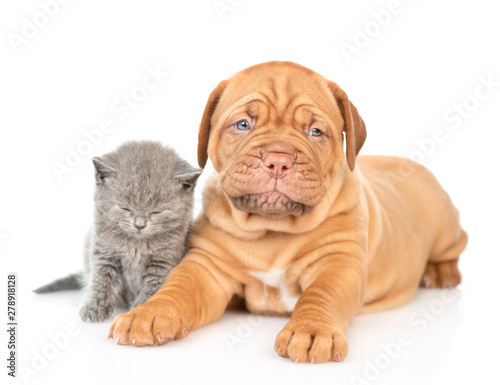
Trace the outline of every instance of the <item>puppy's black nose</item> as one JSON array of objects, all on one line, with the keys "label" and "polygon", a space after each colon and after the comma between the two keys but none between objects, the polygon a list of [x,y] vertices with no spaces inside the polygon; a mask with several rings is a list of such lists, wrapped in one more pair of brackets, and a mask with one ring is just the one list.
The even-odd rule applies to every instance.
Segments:
[{"label": "puppy's black nose", "polygon": [[146,226],[146,220],[145,218],[141,216],[136,216],[134,220],[134,226],[139,230],[141,230],[145,228]]}]

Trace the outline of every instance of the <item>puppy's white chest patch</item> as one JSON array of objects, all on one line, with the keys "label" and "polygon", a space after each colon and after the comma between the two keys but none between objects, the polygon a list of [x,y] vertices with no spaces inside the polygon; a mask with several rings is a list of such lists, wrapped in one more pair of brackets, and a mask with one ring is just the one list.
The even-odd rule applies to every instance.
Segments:
[{"label": "puppy's white chest patch", "polygon": [[276,269],[272,269],[266,272],[260,271],[249,271],[249,273],[256,278],[261,281],[264,286],[264,291],[267,285],[278,289],[280,293],[281,299],[284,304],[289,312],[292,312],[300,296],[290,295],[284,283],[284,276],[287,270],[286,268],[280,270]]}]

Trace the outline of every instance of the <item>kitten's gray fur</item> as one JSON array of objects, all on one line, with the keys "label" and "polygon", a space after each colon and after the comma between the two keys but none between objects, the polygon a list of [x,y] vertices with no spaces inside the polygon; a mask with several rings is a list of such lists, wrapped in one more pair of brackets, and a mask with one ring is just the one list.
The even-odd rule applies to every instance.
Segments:
[{"label": "kitten's gray fur", "polygon": [[87,298],[79,313],[84,322],[102,322],[112,314],[113,306],[134,307],[144,303],[159,289],[171,269],[179,262],[186,252],[186,238],[190,225],[193,207],[193,191],[201,171],[178,156],[175,151],[156,142],[127,142],[113,152],[93,159],[96,179],[95,206],[95,224],[86,241],[84,273],[71,275],[39,288],[34,292],[41,293],[59,290],[77,289],[87,285]]}]

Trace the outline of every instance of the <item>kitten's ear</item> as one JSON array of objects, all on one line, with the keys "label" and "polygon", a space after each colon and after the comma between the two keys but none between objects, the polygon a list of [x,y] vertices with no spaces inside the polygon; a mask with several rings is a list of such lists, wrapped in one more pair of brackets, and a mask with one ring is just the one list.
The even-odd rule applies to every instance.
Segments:
[{"label": "kitten's ear", "polygon": [[106,163],[103,159],[98,157],[94,157],[92,160],[94,165],[96,182],[98,184],[104,184],[106,178],[112,175],[116,172],[114,168]]},{"label": "kitten's ear", "polygon": [[201,174],[203,170],[196,168],[194,168],[189,171],[185,172],[184,172],[175,176],[174,175],[174,180],[179,181],[186,190],[190,190],[194,189],[197,180]]}]

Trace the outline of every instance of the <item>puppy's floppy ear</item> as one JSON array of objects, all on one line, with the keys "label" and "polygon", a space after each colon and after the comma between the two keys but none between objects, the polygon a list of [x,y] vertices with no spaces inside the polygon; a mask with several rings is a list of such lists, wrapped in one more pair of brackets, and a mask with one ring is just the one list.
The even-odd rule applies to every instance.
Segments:
[{"label": "puppy's floppy ear", "polygon": [[198,142],[198,162],[199,166],[203,169],[208,159],[208,145],[211,127],[211,118],[215,110],[219,100],[228,83],[228,80],[224,80],[218,84],[218,86],[214,89],[210,95],[202,117],[202,120],[200,124]]},{"label": "puppy's floppy ear", "polygon": [[358,112],[355,106],[351,103],[346,94],[336,83],[329,81],[328,86],[337,102],[344,119],[344,126],[343,130],[346,135],[346,155],[348,164],[351,171],[354,169],[356,157],[364,143],[366,136],[366,131],[365,124]]}]

